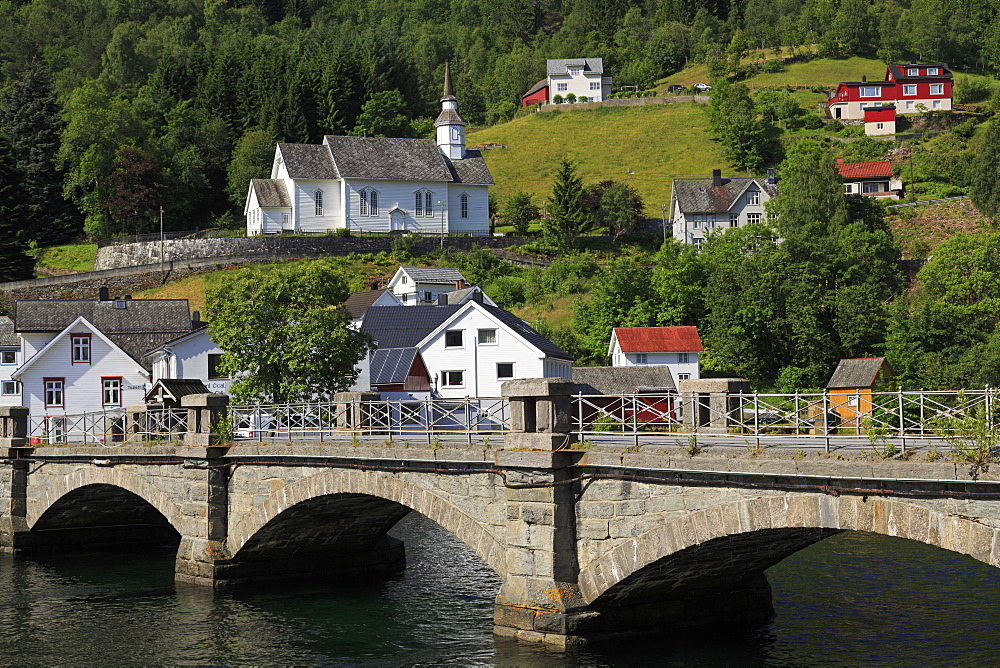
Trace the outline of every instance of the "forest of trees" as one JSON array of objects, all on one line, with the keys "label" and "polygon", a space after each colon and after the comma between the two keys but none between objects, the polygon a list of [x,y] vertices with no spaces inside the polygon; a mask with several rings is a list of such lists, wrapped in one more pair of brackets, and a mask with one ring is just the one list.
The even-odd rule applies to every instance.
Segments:
[{"label": "forest of trees", "polygon": [[389,3],[366,0],[175,0],[159,3],[119,0],[3,0],[0,4],[0,60],[3,64],[0,126],[17,158],[16,174],[24,180],[25,241],[45,243],[86,235],[100,237],[151,230],[163,207],[167,230],[230,224],[239,216],[249,177],[265,172],[276,141],[318,142],[324,134],[361,132],[425,135],[437,110],[445,60],[451,60],[464,115],[475,124],[510,119],[524,90],[543,76],[545,58],[602,56],[617,85],[647,86],[690,63],[762,47],[795,53],[805,45],[823,55],[874,55],[890,61],[912,58],[946,61],[956,67],[1000,71],[1000,22],[996,0],[795,0],[728,2],[721,0],[466,0]]}]

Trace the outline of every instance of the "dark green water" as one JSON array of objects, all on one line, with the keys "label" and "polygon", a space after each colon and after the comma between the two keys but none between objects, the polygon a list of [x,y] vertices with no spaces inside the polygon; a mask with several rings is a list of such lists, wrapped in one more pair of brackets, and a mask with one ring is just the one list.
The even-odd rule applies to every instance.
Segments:
[{"label": "dark green water", "polygon": [[725,665],[1000,665],[1000,571],[961,556],[907,541],[864,534],[842,534],[806,549],[769,571],[777,615],[768,626],[752,631],[695,638],[631,641],[565,653],[492,637],[492,603],[500,581],[477,557],[436,525],[413,514],[392,531],[407,542],[408,566],[406,575],[377,587],[349,593],[321,592],[300,588],[221,597],[198,587],[174,586],[172,555],[80,557],[25,561],[0,558],[0,664],[171,665],[487,664],[514,665]]}]

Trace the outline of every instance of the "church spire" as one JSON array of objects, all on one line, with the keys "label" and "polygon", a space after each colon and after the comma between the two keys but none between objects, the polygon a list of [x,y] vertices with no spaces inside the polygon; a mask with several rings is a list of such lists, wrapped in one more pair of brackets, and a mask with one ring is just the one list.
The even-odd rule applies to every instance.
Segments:
[{"label": "church spire", "polygon": [[449,62],[446,62],[445,74],[444,93],[441,100],[442,110],[435,122],[437,141],[439,148],[446,157],[453,159],[461,159],[465,157],[465,139],[464,130],[466,123],[459,114],[457,102],[453,89]]}]

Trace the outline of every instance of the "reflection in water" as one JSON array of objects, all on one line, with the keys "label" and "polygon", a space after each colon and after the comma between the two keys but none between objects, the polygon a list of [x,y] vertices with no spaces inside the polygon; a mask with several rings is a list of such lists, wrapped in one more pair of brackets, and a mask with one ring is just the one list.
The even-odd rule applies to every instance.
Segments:
[{"label": "reflection in water", "polygon": [[698,665],[935,664],[999,664],[1000,571],[961,556],[908,541],[865,534],[842,534],[807,548],[770,570],[777,617],[765,628],[748,631],[719,630],[714,637],[629,640],[567,653],[492,637],[492,604],[501,582],[470,550],[428,520],[412,513],[392,531],[407,544],[408,566],[406,574],[383,584],[358,590],[334,592],[300,587],[223,596],[201,587],[173,585],[173,554],[146,556],[76,556],[27,561],[0,558],[0,649],[5,663],[146,665],[151,664],[349,664],[477,663],[536,666],[637,664]]}]

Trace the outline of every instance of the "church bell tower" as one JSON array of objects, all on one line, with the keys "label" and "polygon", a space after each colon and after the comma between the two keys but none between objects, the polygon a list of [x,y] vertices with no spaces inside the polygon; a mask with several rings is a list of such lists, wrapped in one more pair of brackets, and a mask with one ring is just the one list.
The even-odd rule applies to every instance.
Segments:
[{"label": "church bell tower", "polygon": [[443,109],[435,121],[437,144],[444,155],[451,159],[461,159],[465,157],[465,129],[466,123],[459,114],[457,100],[453,91],[450,70],[450,63],[446,62],[444,92],[441,101]]}]

